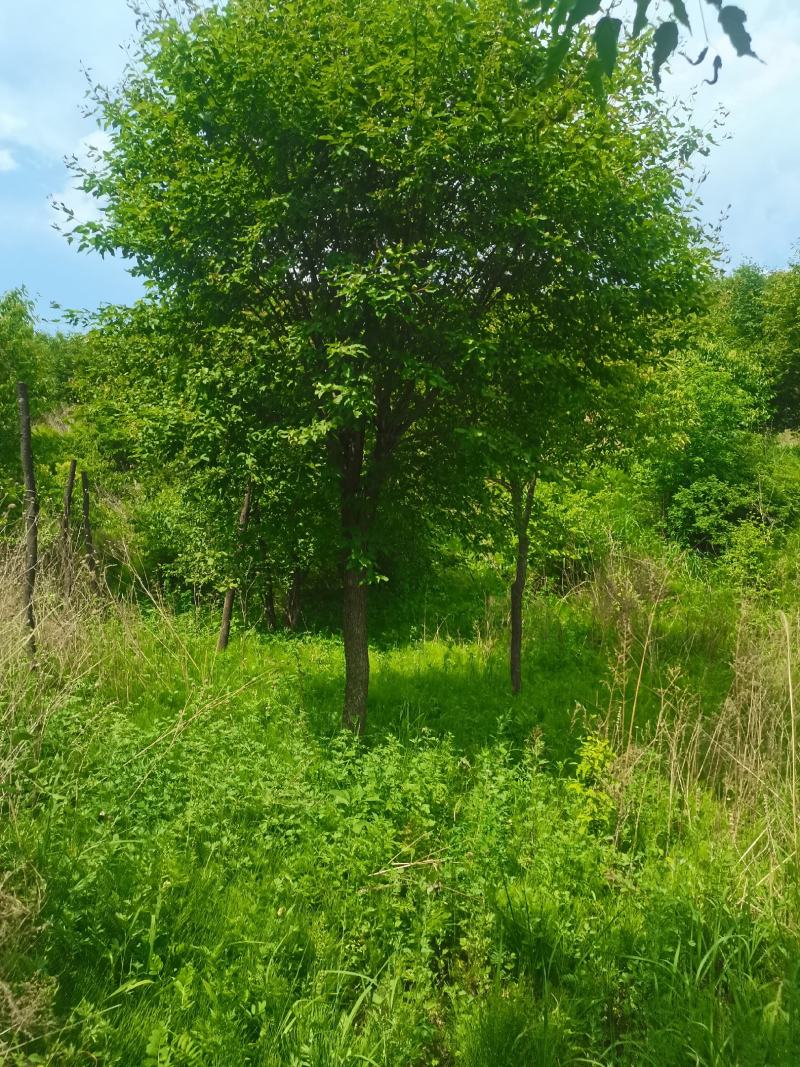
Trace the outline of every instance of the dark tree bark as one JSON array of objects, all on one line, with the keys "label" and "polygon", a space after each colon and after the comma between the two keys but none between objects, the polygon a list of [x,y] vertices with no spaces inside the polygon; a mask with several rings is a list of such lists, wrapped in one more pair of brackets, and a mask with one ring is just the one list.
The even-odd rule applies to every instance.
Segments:
[{"label": "dark tree bark", "polygon": [[[217,650],[222,651],[226,649],[229,641],[231,623],[236,587],[232,586],[226,590],[223,606],[222,620],[217,645]],[[252,485],[248,483],[244,496],[243,502],[238,521],[238,533],[240,540],[247,527],[249,521],[252,493]]]},{"label": "dark tree bark", "polygon": [[344,575],[343,616],[343,631],[345,662],[345,687],[343,725],[359,734],[363,734],[366,722],[370,667],[368,641],[368,587],[361,572],[354,567],[346,567]]},{"label": "dark tree bark", "polygon": [[511,483],[511,490],[515,529],[517,540],[515,577],[510,589],[511,599],[510,672],[512,693],[517,696],[521,690],[523,622],[523,606],[527,575],[529,551],[529,540],[528,533],[536,481],[535,478],[524,484],[518,481]]},{"label": "dark tree bark", "polygon": [[33,461],[31,426],[29,401],[27,385],[19,381],[16,386],[20,431],[20,450],[24,487],[25,545],[26,543],[23,589],[23,607],[24,619],[27,629],[26,648],[32,667],[35,662],[36,649],[34,595],[38,564],[38,526],[39,508]]},{"label": "dark tree bark", "polygon": [[77,460],[72,458],[70,465],[65,486],[61,519],[61,545],[64,591],[66,597],[70,596],[72,581],[72,557],[70,535],[70,522],[73,492],[76,478]]},{"label": "dark tree bark", "polygon": [[87,568],[89,572],[90,582],[94,592],[99,592],[99,584],[97,572],[97,562],[90,517],[90,495],[88,474],[85,470],[81,472],[82,496],[82,527]]},{"label": "dark tree bark", "polygon": [[298,568],[293,571],[290,585],[287,594],[284,616],[285,626],[292,631],[296,630],[300,620],[301,600],[301,592],[303,577],[303,571]]},{"label": "dark tree bark", "polygon": [[343,638],[345,662],[345,688],[343,712],[343,725],[358,734],[363,734],[366,722],[370,667],[368,641],[368,587],[365,574],[357,559],[366,552],[366,532],[369,520],[365,505],[362,477],[364,469],[364,431],[343,431],[340,436],[341,456],[341,521],[345,544],[343,566]]},{"label": "dark tree bark", "polygon": [[264,609],[267,621],[267,625],[270,632],[274,632],[277,628],[277,619],[275,603],[274,588],[271,579],[267,585],[264,594]]}]

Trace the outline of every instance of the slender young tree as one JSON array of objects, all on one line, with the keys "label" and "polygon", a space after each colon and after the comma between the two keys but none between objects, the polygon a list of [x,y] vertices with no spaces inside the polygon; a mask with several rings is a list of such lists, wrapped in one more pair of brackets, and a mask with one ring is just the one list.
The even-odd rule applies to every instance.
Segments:
[{"label": "slender young tree", "polygon": [[[217,645],[217,651],[223,651],[228,647],[234,602],[237,586],[231,583],[225,593],[221,625]],[[237,528],[239,543],[249,524],[252,498],[252,483],[248,482],[244,495],[242,506],[239,515]]]},{"label": "slender young tree", "polygon": [[[608,453],[620,440],[619,427],[631,405],[631,388],[636,382],[635,371],[649,355],[653,322],[662,314],[690,311],[698,302],[700,291],[688,287],[683,293],[643,293],[638,316],[632,304],[620,315],[615,287],[600,285],[573,294],[570,313],[544,323],[531,308],[520,314],[504,306],[497,310],[498,341],[505,358],[474,411],[473,428],[481,447],[474,460],[482,465],[492,491],[493,511],[503,516],[507,528],[500,536],[513,557],[513,578],[510,585],[510,638],[509,659],[512,693],[519,694],[522,684],[523,610],[527,579],[536,488],[540,479],[558,480]],[[705,272],[698,261],[697,282]]]}]

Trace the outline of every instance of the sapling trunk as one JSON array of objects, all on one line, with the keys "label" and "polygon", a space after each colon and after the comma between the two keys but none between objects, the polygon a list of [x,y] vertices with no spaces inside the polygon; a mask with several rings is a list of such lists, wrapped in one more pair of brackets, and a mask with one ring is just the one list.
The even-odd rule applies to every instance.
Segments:
[{"label": "sapling trunk", "polygon": [[523,604],[527,578],[529,551],[529,527],[536,481],[535,478],[525,484],[518,482],[511,483],[511,491],[515,530],[517,540],[515,576],[510,589],[511,610],[510,615],[511,630],[510,637],[510,673],[512,694],[517,695],[521,692],[522,683]]},{"label": "sapling trunk", "polygon": [[358,557],[364,555],[370,516],[375,500],[366,500],[362,476],[364,469],[364,431],[347,431],[342,434],[340,440],[342,451],[341,484],[341,518],[342,532],[346,546],[343,557],[343,609],[342,618],[345,667],[345,687],[342,722],[343,726],[359,734],[363,734],[366,722],[370,669],[368,639],[368,593],[367,574]]},{"label": "sapling trunk", "polygon": [[521,690],[521,669],[523,626],[523,601],[527,575],[527,564],[529,545],[527,536],[519,536],[517,543],[516,564],[515,577],[510,589],[511,595],[510,669],[512,693],[516,696]]},{"label": "sapling trunk", "polygon": [[300,569],[295,569],[292,574],[291,582],[287,594],[284,616],[285,625],[290,630],[295,631],[299,623],[301,604],[301,592],[303,573]]},{"label": "sapling trunk", "polygon": [[363,573],[349,565],[344,572],[343,605],[343,636],[345,660],[345,690],[343,716],[343,725],[359,734],[363,734],[366,722],[370,669],[368,641],[368,588]]},{"label": "sapling trunk", "polygon": [[277,619],[275,603],[274,587],[271,579],[267,584],[264,593],[264,609],[267,621],[268,629],[273,633],[277,628]]},{"label": "sapling trunk", "polygon": [[19,381],[16,386],[20,431],[20,450],[24,484],[25,558],[25,565],[23,585],[23,614],[27,631],[26,642],[26,649],[32,667],[35,663],[36,647],[36,623],[34,605],[34,595],[38,564],[38,526],[39,508],[34,469],[29,399],[27,385]]},{"label": "sapling trunk", "polygon": [[[226,591],[224,599],[221,625],[217,645],[217,651],[223,651],[228,647],[236,587],[233,583]],[[252,485],[248,482],[239,516],[237,530],[239,541],[237,545],[237,552],[240,547],[241,537],[246,530],[249,521],[252,493]]]}]

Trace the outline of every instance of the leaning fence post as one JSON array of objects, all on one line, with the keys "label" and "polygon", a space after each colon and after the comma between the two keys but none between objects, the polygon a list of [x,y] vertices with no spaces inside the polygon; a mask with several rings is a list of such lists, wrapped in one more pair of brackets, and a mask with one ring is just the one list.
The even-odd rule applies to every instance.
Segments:
[{"label": "leaning fence post", "polygon": [[24,382],[18,382],[16,388],[20,430],[20,451],[24,482],[25,549],[25,567],[23,587],[23,613],[28,632],[26,640],[26,649],[32,666],[34,665],[36,652],[34,594],[38,563],[38,506],[33,459],[30,412],[28,389]]}]

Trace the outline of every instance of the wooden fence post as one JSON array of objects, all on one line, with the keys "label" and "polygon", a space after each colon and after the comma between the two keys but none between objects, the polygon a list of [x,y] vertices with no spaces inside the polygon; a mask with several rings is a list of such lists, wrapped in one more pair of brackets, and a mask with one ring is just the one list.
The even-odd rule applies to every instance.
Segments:
[{"label": "wooden fence post", "polygon": [[35,664],[36,646],[36,623],[34,607],[34,594],[38,563],[38,518],[39,510],[34,471],[29,400],[27,384],[18,381],[16,388],[20,429],[20,449],[24,483],[25,550],[25,569],[23,587],[23,613],[28,632],[26,640],[26,647],[32,668]]}]

